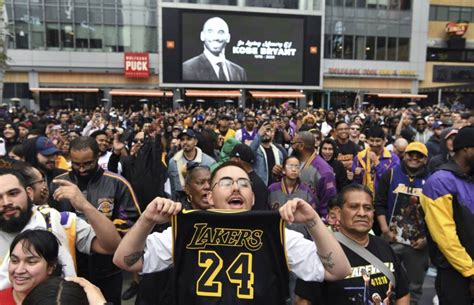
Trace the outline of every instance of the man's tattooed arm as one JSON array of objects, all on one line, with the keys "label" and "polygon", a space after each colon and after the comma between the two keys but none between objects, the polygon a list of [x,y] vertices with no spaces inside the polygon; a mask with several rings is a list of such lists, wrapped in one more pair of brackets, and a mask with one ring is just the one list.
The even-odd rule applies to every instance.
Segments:
[{"label": "man's tattooed arm", "polygon": [[326,255],[323,255],[318,253],[318,255],[320,258],[322,263],[325,268],[326,269],[330,269],[334,267],[335,265],[332,258],[332,252],[330,252]]},{"label": "man's tattooed arm", "polygon": [[143,259],[144,253],[144,251],[138,251],[126,256],[124,256],[124,261],[127,266],[131,267],[141,259]]}]

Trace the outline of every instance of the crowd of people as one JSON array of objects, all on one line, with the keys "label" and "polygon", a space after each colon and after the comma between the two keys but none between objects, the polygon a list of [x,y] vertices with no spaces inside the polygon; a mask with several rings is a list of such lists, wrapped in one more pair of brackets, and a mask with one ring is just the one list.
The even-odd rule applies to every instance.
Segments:
[{"label": "crowd of people", "polygon": [[[424,278],[430,264],[437,268],[436,288],[438,304],[472,304],[474,297],[474,113],[470,109],[432,106],[393,107],[354,109],[298,109],[292,101],[280,105],[257,108],[188,106],[164,110],[146,104],[141,108],[52,109],[35,113],[23,108],[0,109],[0,304],[117,304],[136,296],[137,305],[188,304],[399,304],[420,304]],[[125,272],[132,273],[131,286],[122,291]]]}]

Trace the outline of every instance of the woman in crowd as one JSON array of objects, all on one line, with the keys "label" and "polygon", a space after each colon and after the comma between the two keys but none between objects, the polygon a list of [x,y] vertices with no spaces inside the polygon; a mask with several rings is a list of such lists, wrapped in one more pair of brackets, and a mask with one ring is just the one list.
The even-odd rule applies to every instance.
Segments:
[{"label": "woman in crowd", "polygon": [[22,305],[102,305],[108,304],[105,299],[99,288],[83,278],[68,278],[64,279],[57,277],[52,277],[40,284],[32,290],[24,300]]},{"label": "woman in crowd", "polygon": [[335,158],[338,154],[338,149],[337,145],[334,140],[327,138],[321,142],[320,155],[333,169],[335,174],[336,180],[336,186],[338,190],[342,190],[343,187],[349,183],[346,171],[342,163]]},{"label": "woman in crowd", "polygon": [[53,276],[59,276],[61,273],[61,267],[58,261],[59,242],[53,234],[45,230],[26,230],[15,237],[10,246],[10,259],[8,267],[9,279],[12,285],[12,287],[0,292],[1,305],[21,305],[26,296],[38,285]]},{"label": "woman in crowd", "polygon": [[316,208],[317,202],[317,198],[308,186],[300,181],[300,163],[297,157],[293,156],[287,156],[282,163],[282,172],[283,176],[281,180],[270,185],[268,189],[269,191],[269,206],[273,209],[277,209],[284,203],[293,198],[301,198]]},{"label": "woman in crowd", "polygon": [[175,196],[175,200],[180,202],[183,204],[183,208],[190,209],[196,209],[205,210],[211,207],[210,206],[207,200],[207,195],[210,190],[210,181],[211,173],[209,167],[196,162],[188,162],[186,166],[185,172],[182,174],[185,178],[185,186],[183,191],[178,191]]}]

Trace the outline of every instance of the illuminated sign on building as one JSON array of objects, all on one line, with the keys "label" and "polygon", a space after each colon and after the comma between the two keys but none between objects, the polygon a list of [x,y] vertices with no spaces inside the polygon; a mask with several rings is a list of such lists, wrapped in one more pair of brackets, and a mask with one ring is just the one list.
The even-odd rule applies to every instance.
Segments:
[{"label": "illuminated sign on building", "polygon": [[124,53],[124,73],[126,77],[135,78],[149,78],[149,53]]},{"label": "illuminated sign on building", "polygon": [[466,22],[451,22],[446,24],[445,30],[448,36],[455,36],[462,37],[466,32],[468,28],[468,23]]},{"label": "illuminated sign on building", "polygon": [[416,71],[412,70],[403,70],[381,69],[361,69],[339,68],[329,68],[328,74],[335,75],[344,75],[348,76],[352,75],[359,76],[366,76],[387,77],[387,76],[391,77],[395,76],[410,77],[416,77],[417,75]]}]

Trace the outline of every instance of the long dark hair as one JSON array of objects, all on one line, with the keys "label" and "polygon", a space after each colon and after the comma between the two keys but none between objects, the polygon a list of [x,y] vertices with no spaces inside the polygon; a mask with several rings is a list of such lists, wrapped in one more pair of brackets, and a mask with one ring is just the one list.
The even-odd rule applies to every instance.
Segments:
[{"label": "long dark hair", "polygon": [[24,305],[89,305],[86,293],[85,293],[83,288],[77,283],[67,281],[59,277],[52,277],[35,287],[27,296],[22,303]]},{"label": "long dark hair", "polygon": [[53,267],[52,276],[57,276],[61,275],[61,267],[58,262],[58,258],[59,248],[60,243],[54,234],[46,230],[42,229],[37,229],[33,230],[26,230],[17,235],[12,242],[10,246],[10,252],[11,254],[18,243],[22,242],[22,246],[23,250],[30,252],[34,251],[41,257],[45,259],[49,267]]}]

